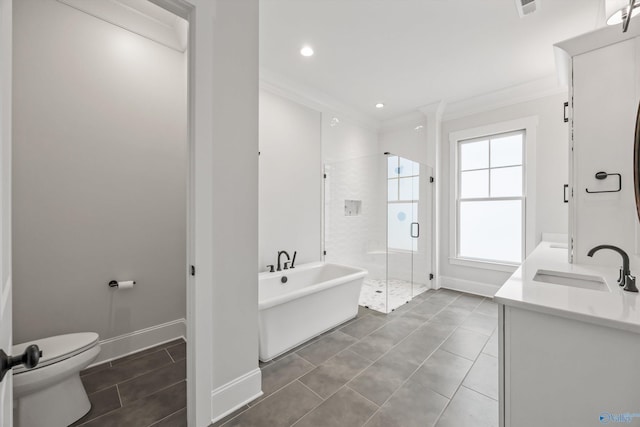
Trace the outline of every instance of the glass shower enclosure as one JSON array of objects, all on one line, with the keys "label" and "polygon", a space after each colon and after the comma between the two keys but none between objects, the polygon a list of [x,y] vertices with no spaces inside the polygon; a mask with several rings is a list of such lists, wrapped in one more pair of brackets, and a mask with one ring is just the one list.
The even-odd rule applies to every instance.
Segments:
[{"label": "glass shower enclosure", "polygon": [[324,197],[324,256],[326,262],[351,265],[367,269],[369,273],[364,281],[359,304],[384,313],[389,313],[429,288],[431,265],[431,250],[432,186],[431,182],[432,170],[429,166],[389,153],[378,156],[368,156],[325,164]]}]

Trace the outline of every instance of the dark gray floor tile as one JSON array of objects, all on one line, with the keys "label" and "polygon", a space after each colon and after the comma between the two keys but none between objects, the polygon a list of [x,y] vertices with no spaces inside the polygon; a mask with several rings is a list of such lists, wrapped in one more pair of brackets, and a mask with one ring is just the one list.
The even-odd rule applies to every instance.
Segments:
[{"label": "dark gray floor tile", "polygon": [[362,339],[350,347],[348,349],[373,362],[379,358],[394,346],[394,338],[389,335],[377,335],[375,333]]},{"label": "dark gray floor tile", "polygon": [[405,318],[415,319],[418,323],[423,324],[427,322],[432,316],[427,314],[418,313],[412,310],[408,312],[403,314],[402,317]]},{"label": "dark gray floor tile", "polygon": [[245,405],[240,408],[227,415],[221,419],[210,425],[209,427],[219,427],[221,426],[230,420],[236,417],[251,407],[249,405]]},{"label": "dark gray floor tile", "polygon": [[474,361],[483,348],[488,340],[487,336],[473,331],[461,328],[459,328],[442,344],[442,349]]},{"label": "dark gray floor tile", "polygon": [[498,318],[498,304],[489,299],[485,299],[476,309],[475,312],[486,315],[491,317]]},{"label": "dark gray floor tile", "polygon": [[290,426],[320,404],[322,400],[300,382],[296,381],[270,396],[223,425],[226,427],[238,426],[245,427],[288,427]]},{"label": "dark gray floor tile", "polygon": [[464,387],[460,388],[436,425],[438,427],[498,427],[498,402]]},{"label": "dark gray floor tile", "polygon": [[437,350],[411,377],[412,381],[423,383],[432,390],[448,398],[452,398],[458,388],[471,367],[473,362],[442,350]]},{"label": "dark gray floor tile", "polygon": [[111,427],[134,426],[148,426],[167,417],[181,409],[186,407],[186,383],[185,381],[134,402],[128,405],[97,418],[84,425],[87,427]]},{"label": "dark gray floor tile", "polygon": [[340,331],[356,338],[360,339],[364,337],[382,326],[386,323],[385,320],[380,317],[376,316],[366,316],[353,322],[341,328]]},{"label": "dark gray floor tile", "polygon": [[490,336],[497,327],[498,319],[494,317],[488,316],[475,312],[467,318],[461,326],[466,329],[472,330],[481,333],[485,335]]},{"label": "dark gray floor tile", "polygon": [[410,378],[379,410],[374,416],[366,425],[368,427],[430,427],[434,425],[449,401],[448,399],[429,389],[427,384],[418,379]]},{"label": "dark gray floor tile", "polygon": [[186,343],[183,342],[173,346],[165,348],[170,355],[172,359],[176,362],[186,358]]},{"label": "dark gray floor tile", "polygon": [[336,331],[316,342],[298,351],[297,354],[313,364],[317,366],[351,345],[358,341],[357,339],[340,331]]},{"label": "dark gray floor tile", "polygon": [[410,335],[404,340],[391,349],[384,357],[388,357],[395,354],[400,359],[405,360],[406,362],[416,366],[420,365],[423,361],[441,345],[447,336],[438,337],[431,331],[422,328]]},{"label": "dark gray floor tile", "polygon": [[457,307],[466,309],[470,311],[474,310],[481,304],[485,297],[475,295],[467,294],[462,294],[448,306],[453,307]]},{"label": "dark gray floor tile", "polygon": [[166,351],[160,350],[136,359],[128,361],[124,363],[117,363],[116,365],[92,374],[83,376],[82,381],[88,394],[131,379],[169,364],[173,362]]},{"label": "dark gray floor tile", "polygon": [[431,322],[435,322],[442,323],[455,326],[461,325],[465,320],[469,318],[472,312],[467,309],[459,307],[455,307],[450,305],[437,314],[437,315],[430,319]]},{"label": "dark gray floor tile", "polygon": [[91,403],[91,408],[89,412],[71,426],[79,426],[91,420],[121,407],[117,389],[115,385],[101,391],[91,394],[88,396]]},{"label": "dark gray floor tile", "polygon": [[345,350],[322,364],[301,378],[300,381],[320,396],[325,399],[335,392],[341,387],[370,365],[370,361],[354,353],[349,350]]},{"label": "dark gray floor tile", "polygon": [[475,391],[497,400],[498,398],[498,359],[484,354],[480,354],[463,383],[464,386]]},{"label": "dark gray floor tile", "polygon": [[107,362],[100,364],[84,370],[80,372],[80,376],[83,376],[92,374],[101,371],[110,367],[111,367],[111,363],[110,362]]},{"label": "dark gray floor tile", "polygon": [[496,329],[492,335],[483,349],[482,352],[491,356],[498,358],[498,352],[499,348],[498,339],[498,333]]},{"label": "dark gray floor tile", "polygon": [[402,384],[417,368],[418,364],[409,363],[403,359],[403,354],[390,352],[385,355],[350,382],[349,381],[348,386],[378,405],[382,405]]},{"label": "dark gray floor tile", "polygon": [[295,427],[358,427],[363,425],[378,408],[377,406],[349,388],[344,387],[299,421]]},{"label": "dark gray floor tile", "polygon": [[187,427],[187,413],[185,408],[152,425],[151,427]]},{"label": "dark gray floor tile", "polygon": [[450,291],[446,290],[446,291],[440,290],[428,299],[429,301],[440,304],[441,307],[447,305],[457,299],[462,294],[454,291]]},{"label": "dark gray floor tile", "polygon": [[[133,360],[138,359],[156,352],[161,351],[165,348],[167,343],[159,345],[134,353],[128,355],[114,360],[112,362],[112,366],[116,366]],[[174,345],[178,343],[176,342]]]},{"label": "dark gray floor tile", "polygon": [[254,405],[276,391],[298,378],[311,371],[315,367],[311,363],[294,353],[269,365],[262,370],[262,390],[264,394],[250,404]]},{"label": "dark gray floor tile", "polygon": [[118,384],[122,404],[125,406],[133,401],[154,393],[169,386],[177,383],[186,379],[186,360],[184,359],[178,362],[170,364],[156,370],[137,377],[131,380]]},{"label": "dark gray floor tile", "polygon": [[432,301],[432,298],[428,298],[423,302],[418,305],[411,310],[412,312],[426,316],[432,317],[442,310],[445,306],[443,304],[437,301]]}]

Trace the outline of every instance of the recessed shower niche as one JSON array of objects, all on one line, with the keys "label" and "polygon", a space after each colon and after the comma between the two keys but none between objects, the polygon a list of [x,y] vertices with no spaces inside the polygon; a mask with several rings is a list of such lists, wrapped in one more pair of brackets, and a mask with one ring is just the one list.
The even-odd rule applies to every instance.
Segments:
[{"label": "recessed shower niche", "polygon": [[359,304],[387,314],[429,288],[429,274],[431,270],[431,188],[430,179],[432,172],[430,167],[400,156],[390,154],[364,157],[325,164],[324,213],[324,250],[326,262],[351,265],[367,269],[369,273],[364,282]]}]

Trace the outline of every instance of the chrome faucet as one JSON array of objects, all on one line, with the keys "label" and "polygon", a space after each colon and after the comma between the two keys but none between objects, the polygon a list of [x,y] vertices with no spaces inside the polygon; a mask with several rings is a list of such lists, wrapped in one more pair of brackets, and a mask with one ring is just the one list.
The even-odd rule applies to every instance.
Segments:
[{"label": "chrome faucet", "polygon": [[277,271],[281,271],[282,270],[281,265],[281,257],[283,254],[286,255],[287,259],[287,262],[284,263],[284,270],[288,269],[288,263],[290,262],[290,258],[289,254],[285,251],[280,251],[278,252],[277,265]]},{"label": "chrome faucet", "polygon": [[630,270],[630,263],[628,254],[620,248],[612,245],[600,245],[593,248],[589,251],[587,255],[591,257],[598,251],[602,249],[607,249],[612,250],[620,254],[622,258],[623,264],[620,270],[619,278],[617,282],[619,286],[624,286],[623,290],[630,292],[638,292],[636,285],[636,280],[635,276],[632,276]]}]

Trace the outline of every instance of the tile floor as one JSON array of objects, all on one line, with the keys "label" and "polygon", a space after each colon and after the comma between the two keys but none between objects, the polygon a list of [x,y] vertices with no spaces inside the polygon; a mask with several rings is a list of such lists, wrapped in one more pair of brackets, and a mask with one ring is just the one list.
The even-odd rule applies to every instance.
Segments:
[{"label": "tile floor", "polygon": [[488,299],[447,290],[425,292],[388,316],[362,307],[357,318],[324,334],[262,366],[264,396],[220,421],[212,426],[317,427],[429,427],[498,427],[498,412],[497,305]]},{"label": "tile floor", "polygon": [[182,340],[177,340],[87,369],[80,374],[92,405],[90,412],[72,426],[95,427],[186,427],[186,343]]},{"label": "tile floor", "polygon": [[379,279],[366,278],[364,279],[359,299],[359,305],[384,313],[390,313],[407,302],[412,299],[412,296],[416,296],[427,290],[426,284],[413,284],[404,280],[392,279],[387,280]]}]

